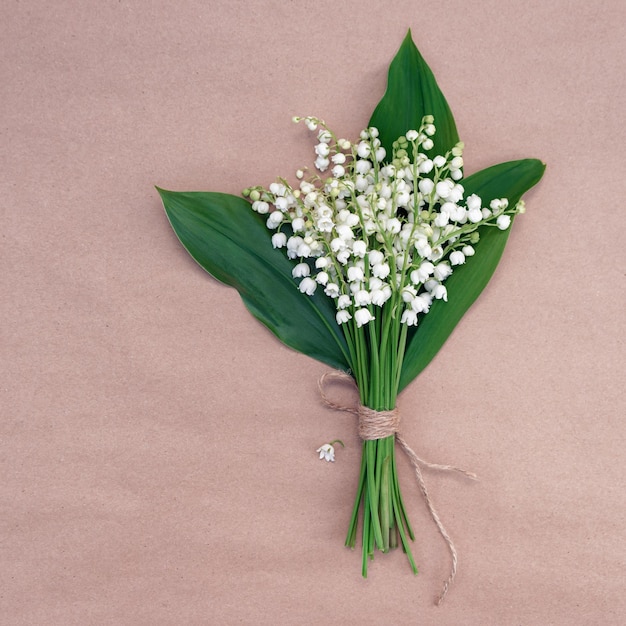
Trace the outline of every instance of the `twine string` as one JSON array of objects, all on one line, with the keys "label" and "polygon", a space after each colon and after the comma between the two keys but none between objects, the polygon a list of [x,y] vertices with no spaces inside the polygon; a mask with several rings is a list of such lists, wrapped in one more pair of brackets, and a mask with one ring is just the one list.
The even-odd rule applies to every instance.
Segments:
[{"label": "twine string", "polygon": [[394,436],[396,440],[412,465],[419,486],[430,514],[439,532],[447,545],[451,558],[451,571],[436,602],[437,606],[441,604],[447,593],[456,575],[458,562],[458,556],[453,541],[443,525],[430,497],[422,473],[422,468],[440,471],[451,471],[459,473],[473,480],[477,479],[476,474],[454,466],[430,463],[418,457],[398,431],[400,418],[397,409],[386,411],[376,411],[358,403],[356,407],[336,403],[329,398],[326,389],[327,385],[333,381],[350,383],[356,389],[356,383],[353,378],[344,372],[335,371],[325,373],[318,382],[321,397],[325,404],[332,409],[351,413],[358,417],[358,428],[360,438],[364,440],[374,440]]}]

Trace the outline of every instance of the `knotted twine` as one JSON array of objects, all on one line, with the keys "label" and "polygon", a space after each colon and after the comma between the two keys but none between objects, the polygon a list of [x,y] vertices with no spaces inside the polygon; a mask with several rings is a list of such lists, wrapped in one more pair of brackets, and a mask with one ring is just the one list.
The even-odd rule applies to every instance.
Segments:
[{"label": "knotted twine", "polygon": [[442,590],[435,603],[439,606],[447,594],[448,590],[456,575],[458,560],[457,552],[453,542],[442,523],[429,495],[421,470],[423,468],[441,471],[452,471],[460,473],[473,480],[478,479],[474,473],[453,466],[430,463],[420,458],[408,445],[398,431],[400,417],[397,409],[386,411],[376,411],[359,403],[356,407],[334,403],[327,395],[325,388],[328,383],[334,380],[349,383],[358,390],[356,383],[352,377],[344,372],[336,371],[324,373],[318,382],[321,398],[329,408],[340,411],[349,412],[357,416],[358,420],[358,432],[361,439],[366,440],[375,440],[393,436],[411,463],[419,486],[430,514],[437,528],[447,545],[451,558],[451,568],[449,576],[445,582]]}]

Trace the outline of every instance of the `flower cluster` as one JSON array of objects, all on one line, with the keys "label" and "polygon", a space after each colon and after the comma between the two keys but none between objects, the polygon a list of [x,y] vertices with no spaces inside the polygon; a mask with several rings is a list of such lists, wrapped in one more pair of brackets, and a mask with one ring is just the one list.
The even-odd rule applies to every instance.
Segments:
[{"label": "flower cluster", "polygon": [[318,288],[335,301],[337,324],[353,323],[359,328],[376,319],[378,310],[391,300],[402,324],[417,326],[419,315],[427,313],[434,299],[447,300],[446,278],[472,254],[479,237],[478,227],[488,225],[504,230],[511,224],[511,216],[524,210],[522,201],[511,208],[506,198],[494,199],[487,208],[475,193],[466,197],[460,181],[463,176],[462,142],[443,155],[431,156],[436,131],[433,116],[425,116],[419,128],[408,132],[395,141],[390,159],[378,137],[378,130],[372,127],[362,131],[358,142],[338,138],[318,117],[294,118],[295,122],[303,121],[317,136],[315,168],[318,172],[306,180],[303,169],[296,172],[299,183],[295,188],[282,178],[267,188],[253,187],[243,191],[251,201],[253,210],[267,217],[267,227],[275,232],[271,241],[275,248],[284,248],[288,257],[297,262],[292,271],[301,292],[312,296]]}]

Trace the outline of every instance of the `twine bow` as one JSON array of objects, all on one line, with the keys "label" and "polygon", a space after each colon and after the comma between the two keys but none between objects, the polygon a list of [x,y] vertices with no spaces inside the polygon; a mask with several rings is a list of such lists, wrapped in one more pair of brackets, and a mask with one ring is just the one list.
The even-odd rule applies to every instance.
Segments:
[{"label": "twine bow", "polygon": [[333,380],[340,382],[347,382],[356,388],[356,384],[353,378],[344,372],[335,371],[325,373],[318,381],[321,398],[329,408],[340,411],[349,412],[357,416],[360,439],[371,440],[380,439],[395,435],[395,439],[408,458],[413,468],[419,486],[430,514],[437,528],[447,545],[451,558],[451,570],[448,578],[445,582],[442,590],[436,601],[436,605],[440,605],[447,594],[448,590],[456,575],[458,560],[457,552],[453,542],[442,523],[429,495],[422,473],[422,468],[443,471],[451,471],[459,473],[475,481],[478,477],[473,473],[454,466],[430,463],[420,458],[408,445],[398,431],[400,418],[397,409],[386,411],[376,411],[360,404],[355,407],[334,403],[328,396],[326,392],[326,385]]}]

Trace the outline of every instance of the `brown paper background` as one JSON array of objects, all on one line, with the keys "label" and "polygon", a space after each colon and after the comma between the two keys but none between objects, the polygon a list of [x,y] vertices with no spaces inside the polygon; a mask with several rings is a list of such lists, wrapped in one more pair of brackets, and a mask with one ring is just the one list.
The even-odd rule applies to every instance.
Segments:
[{"label": "brown paper background", "polygon": [[[2,286],[0,623],[13,625],[156,624],[623,624],[626,620],[625,567],[624,288],[624,3],[575,0],[395,2],[161,1],[44,2],[7,0],[2,7],[1,116]],[[481,477],[478,483],[429,472],[426,477],[433,499],[460,553],[458,578],[443,607],[432,606],[449,566],[447,550],[431,521],[404,458],[401,464],[403,489],[418,536],[413,550],[422,573],[413,578],[401,553],[376,556],[367,581],[360,578],[360,555],[343,547],[361,453],[351,416],[322,407],[315,383],[326,367],[283,346],[248,314],[236,293],[212,280],[189,259],[168,225],[154,187],[239,192],[245,185],[270,181],[312,161],[312,142],[305,129],[291,124],[293,114],[317,114],[343,135],[355,137],[385,90],[387,67],[409,27],[447,97],[466,145],[467,173],[500,161],[533,156],[548,163],[545,178],[530,194],[495,277],[431,365],[400,397],[404,436],[425,459],[469,467]],[[318,461],[314,449],[334,437],[346,441],[334,464]]]}]

